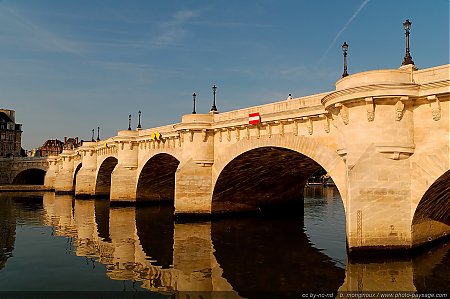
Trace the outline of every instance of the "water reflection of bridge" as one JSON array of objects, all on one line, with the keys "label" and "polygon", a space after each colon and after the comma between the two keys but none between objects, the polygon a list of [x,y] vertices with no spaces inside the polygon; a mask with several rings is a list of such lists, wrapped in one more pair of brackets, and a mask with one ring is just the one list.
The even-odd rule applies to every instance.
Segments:
[{"label": "water reflection of bridge", "polygon": [[[71,237],[77,255],[94,259],[106,266],[106,273],[109,278],[117,280],[130,280],[140,282],[145,289],[170,294],[176,294],[175,298],[223,298],[223,294],[230,298],[261,298],[253,291],[271,291],[275,290],[310,291],[313,285],[315,291],[420,291],[448,291],[450,257],[449,246],[444,245],[427,254],[411,259],[406,258],[399,260],[347,261],[346,270],[336,267],[329,258],[310,244],[305,232],[298,228],[304,226],[301,219],[266,218],[222,220],[218,221],[185,224],[173,222],[173,210],[157,207],[121,208],[110,208],[108,201],[75,200],[70,196],[56,196],[52,193],[46,193],[38,205],[44,209],[44,213],[37,213],[35,221],[53,226],[55,235]],[[6,200],[2,198],[2,225],[15,223],[20,217],[17,212],[11,213],[13,203],[16,198]],[[33,212],[27,203],[14,203],[20,214]],[[14,232],[8,242],[2,239],[1,247],[8,245],[12,250],[14,246]],[[227,291],[227,293],[216,293],[211,291]]]},{"label": "water reflection of bridge", "polygon": [[[322,291],[338,290],[345,276],[344,270],[335,266],[331,259],[310,245],[306,234],[298,228],[304,226],[301,219],[295,220],[298,225],[292,225],[291,220],[271,219],[270,225],[276,225],[291,238],[278,234],[277,247],[265,246],[264,240],[275,238],[270,232],[275,229],[264,229],[265,220],[248,219],[193,223],[174,223],[173,208],[149,207],[109,208],[109,201],[95,200],[73,200],[72,196],[49,193],[44,196],[43,204],[46,216],[46,224],[55,227],[55,234],[74,238],[75,251],[77,255],[93,258],[106,265],[108,275],[111,279],[140,281],[144,288],[154,291],[172,293],[226,291],[228,298],[251,297],[254,291],[274,291],[282,289],[291,291],[310,290],[305,287],[314,285],[314,281],[324,280],[316,287]],[[263,263],[256,264],[252,258],[255,254],[259,257],[267,256]],[[256,269],[256,273],[268,273],[263,275],[249,275],[249,268]],[[327,271],[308,272],[313,267]],[[297,285],[301,280],[305,285]],[[274,255],[281,257],[273,260]],[[290,271],[282,272],[290,267]],[[224,270],[222,264],[227,265]]]}]

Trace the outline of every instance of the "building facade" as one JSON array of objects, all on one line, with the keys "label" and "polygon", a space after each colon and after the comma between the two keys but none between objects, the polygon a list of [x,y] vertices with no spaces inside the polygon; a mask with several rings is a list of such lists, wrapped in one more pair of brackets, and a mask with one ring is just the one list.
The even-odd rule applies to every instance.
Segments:
[{"label": "building facade", "polygon": [[22,124],[15,123],[15,111],[7,109],[0,109],[0,157],[4,157],[21,156],[22,151],[21,144]]},{"label": "building facade", "polygon": [[57,139],[52,139],[48,140],[36,151],[35,156],[43,156],[41,157],[54,156],[58,155],[62,152],[63,148],[63,142]]},{"label": "building facade", "polygon": [[69,137],[64,137],[64,141],[61,141],[57,139],[50,139],[48,140],[38,149],[36,151],[32,156],[39,156],[43,157],[52,156],[56,156],[60,154],[63,150],[64,149],[74,149],[80,146],[81,142],[79,141],[78,137],[73,138]]}]

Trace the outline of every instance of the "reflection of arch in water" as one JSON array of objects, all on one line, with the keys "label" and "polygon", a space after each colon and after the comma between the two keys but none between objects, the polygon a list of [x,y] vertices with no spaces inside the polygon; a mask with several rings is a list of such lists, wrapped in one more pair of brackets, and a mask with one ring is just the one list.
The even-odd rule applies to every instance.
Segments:
[{"label": "reflection of arch in water", "polygon": [[212,239],[217,261],[223,270],[223,276],[241,296],[248,298],[259,298],[252,292],[265,291],[299,291],[336,292],[343,282],[345,275],[345,270],[336,266],[330,258],[311,245],[303,229],[302,219],[284,218],[256,218],[219,220],[212,223]]},{"label": "reflection of arch in water", "polygon": [[166,153],[161,153],[153,156],[147,161],[140,172],[138,180],[136,195],[138,201],[166,201],[173,202],[174,200],[175,184],[175,173],[180,163],[178,159],[171,155]]},{"label": "reflection of arch in water", "polygon": [[418,245],[443,237],[450,236],[450,170],[449,170],[441,175],[427,190],[420,201],[415,211],[412,223],[412,240],[414,245]]},{"label": "reflection of arch in water", "polygon": [[109,216],[110,204],[109,200],[104,200],[99,199],[95,200],[95,220],[97,225],[97,229],[98,237],[102,240],[106,242],[111,242],[109,230]]},{"label": "reflection of arch in water", "polygon": [[46,172],[45,170],[32,168],[23,171],[17,174],[15,178],[13,180],[13,184],[20,185],[43,185],[44,183],[45,176]]},{"label": "reflection of arch in water", "polygon": [[321,167],[317,162],[302,153],[296,148],[269,146],[264,146],[243,151],[237,151],[238,155],[229,155],[232,157],[229,161],[220,163],[226,165],[220,170],[214,189],[212,203],[212,212],[216,213],[224,211],[262,209],[268,207],[296,204],[301,207],[304,187],[308,178]]},{"label": "reflection of arch in water", "polygon": [[96,180],[95,194],[96,196],[105,197],[109,196],[111,187],[111,176],[114,169],[118,162],[117,158],[113,157],[108,157],[103,161],[98,169]]},{"label": "reflection of arch in water", "polygon": [[414,278],[414,284],[418,293],[426,293],[431,290],[435,293],[446,293],[450,292],[450,244],[443,244],[433,248],[413,258]]},{"label": "reflection of arch in water", "polygon": [[344,283],[339,289],[340,292],[362,292],[366,291],[371,292],[375,292],[379,291],[384,292],[388,291],[395,292],[409,292],[428,293],[431,291],[435,293],[447,293],[450,289],[450,244],[444,244],[421,253],[417,253],[413,256],[405,255],[383,256],[367,256],[347,259],[346,270],[346,278]]},{"label": "reflection of arch in water", "polygon": [[152,265],[161,267],[164,269],[170,268],[173,263],[174,225],[173,220],[174,208],[169,206],[148,206],[144,207],[140,207],[136,209],[136,228],[139,241],[146,256],[152,259]]}]

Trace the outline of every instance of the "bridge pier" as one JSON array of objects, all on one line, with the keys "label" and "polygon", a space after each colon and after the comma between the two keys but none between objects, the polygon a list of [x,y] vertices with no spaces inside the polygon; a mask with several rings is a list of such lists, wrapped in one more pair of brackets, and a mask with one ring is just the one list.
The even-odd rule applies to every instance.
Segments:
[{"label": "bridge pier", "polygon": [[176,127],[183,132],[181,137],[184,142],[183,145],[182,160],[176,172],[175,187],[175,214],[211,214],[212,198],[213,189],[212,180],[212,166],[214,162],[214,132],[208,129],[214,121],[214,114],[191,114],[182,116],[182,123]]},{"label": "bridge pier", "polygon": [[175,213],[179,215],[195,215],[204,214],[208,215],[211,214],[212,198],[212,194],[213,188],[211,179],[212,167],[208,165],[204,166],[199,165],[191,160],[178,169],[176,173],[175,194]]},{"label": "bridge pier", "polygon": [[62,160],[62,164],[57,174],[57,178],[55,181],[54,189],[57,194],[69,194],[74,192],[73,180],[74,176],[74,150],[64,150],[60,156]]},{"label": "bridge pier", "polygon": [[118,163],[115,167],[111,175],[111,189],[110,196],[111,204],[118,203],[136,203],[136,196],[138,175],[137,171],[138,165],[138,144],[135,140],[135,137],[138,136],[138,132],[129,130],[128,131],[119,131],[119,138],[116,142],[118,143]]},{"label": "bridge pier", "polygon": [[[339,131],[337,153],[345,160],[347,171],[346,175],[347,193],[346,204],[347,244],[350,252],[371,249],[409,249],[421,244],[414,244],[412,237],[412,221],[417,205],[413,202],[411,190],[415,188],[412,184],[412,158],[424,159],[420,156],[415,157],[416,143],[429,148],[437,147],[434,141],[415,140],[415,132],[423,122],[433,121],[435,129],[442,126],[448,130],[448,116],[446,123],[432,118],[415,123],[415,111],[418,101],[412,97],[417,97],[418,85],[412,80],[414,71],[410,65],[396,70],[388,70],[372,71],[343,78],[336,83],[336,91],[325,96],[322,101],[326,109],[332,113],[335,125]],[[448,140],[441,139],[442,147],[448,147]],[[450,231],[449,226],[438,234]],[[446,163],[444,154],[443,163],[448,165],[448,154]]]},{"label": "bridge pier", "polygon": [[75,195],[77,197],[92,197],[95,193],[96,180],[97,164],[97,156],[95,150],[96,142],[84,142],[80,150],[82,157],[82,167],[78,172],[76,176]]},{"label": "bridge pier", "polygon": [[57,172],[58,168],[57,157],[51,156],[52,157],[48,157],[48,169],[46,173],[44,181],[44,185],[45,187],[50,189],[54,189]]}]

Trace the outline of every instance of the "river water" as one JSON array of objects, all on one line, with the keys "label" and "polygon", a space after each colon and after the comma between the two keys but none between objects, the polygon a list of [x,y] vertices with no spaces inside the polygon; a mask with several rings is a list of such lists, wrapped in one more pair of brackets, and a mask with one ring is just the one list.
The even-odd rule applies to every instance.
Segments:
[{"label": "river water", "polygon": [[[117,291],[113,293],[94,293],[110,299],[118,294],[122,298],[306,298],[318,293],[334,298],[340,292],[402,291],[424,293],[448,293],[450,289],[450,244],[440,244],[415,257],[366,259],[355,261],[347,259],[345,245],[345,214],[339,193],[335,187],[310,187],[305,189],[304,207],[286,214],[257,215],[196,222],[183,222],[175,220],[172,206],[124,207],[110,207],[108,200],[75,200],[72,196],[49,193],[0,193],[0,299],[15,295],[47,298],[56,295],[67,298],[74,294],[84,297],[93,292],[79,293],[72,291]],[[6,291],[33,291],[19,293]]]}]

